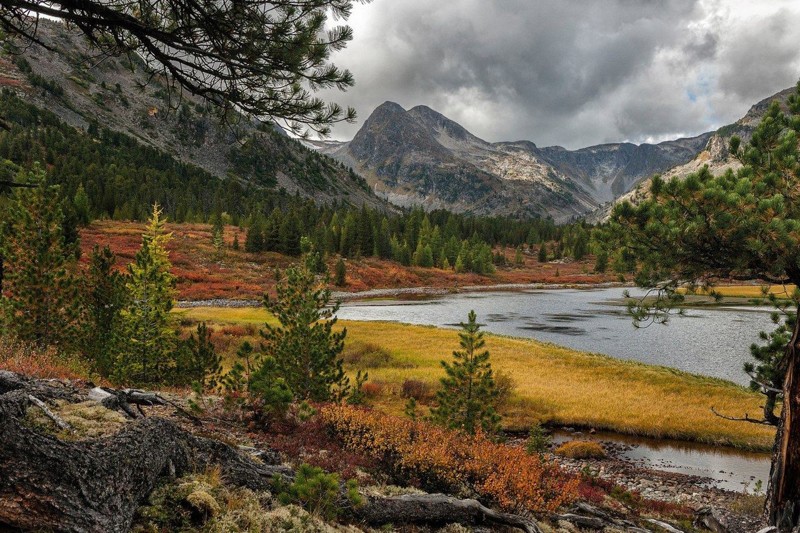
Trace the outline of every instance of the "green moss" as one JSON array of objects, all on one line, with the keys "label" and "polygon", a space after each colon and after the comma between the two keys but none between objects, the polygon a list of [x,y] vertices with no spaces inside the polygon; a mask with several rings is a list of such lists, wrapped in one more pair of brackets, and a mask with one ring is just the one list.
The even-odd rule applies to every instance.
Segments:
[{"label": "green moss", "polygon": [[77,440],[102,437],[115,434],[128,420],[120,413],[107,409],[97,402],[93,401],[86,401],[78,403],[69,403],[62,401],[57,401],[55,406],[49,406],[51,411],[72,427],[72,431],[60,430],[50,418],[46,416],[42,410],[36,406],[28,407],[25,420],[28,425],[34,429],[57,436],[63,440]]}]

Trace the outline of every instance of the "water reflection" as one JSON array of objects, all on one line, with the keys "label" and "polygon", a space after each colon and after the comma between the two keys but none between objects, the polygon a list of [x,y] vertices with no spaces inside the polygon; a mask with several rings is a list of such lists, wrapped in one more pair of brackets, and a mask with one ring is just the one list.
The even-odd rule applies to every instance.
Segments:
[{"label": "water reflection", "polygon": [[764,453],[746,452],[723,447],[677,441],[651,439],[604,432],[593,434],[576,434],[561,430],[557,430],[552,433],[554,442],[559,443],[578,438],[582,440],[590,440],[625,445],[619,456],[643,467],[707,478],[711,479],[710,484],[728,490],[741,491],[747,488],[752,490],[758,480],[765,487],[770,468],[770,456]]}]

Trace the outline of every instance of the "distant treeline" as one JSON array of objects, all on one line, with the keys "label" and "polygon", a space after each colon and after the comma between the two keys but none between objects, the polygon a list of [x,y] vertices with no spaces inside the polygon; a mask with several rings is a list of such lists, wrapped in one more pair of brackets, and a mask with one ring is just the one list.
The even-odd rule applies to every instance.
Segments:
[{"label": "distant treeline", "polygon": [[311,201],[292,198],[285,206],[277,207],[266,217],[260,210],[249,219],[245,249],[249,251],[275,251],[291,255],[300,254],[300,237],[306,237],[322,252],[350,257],[371,256],[394,260],[406,265],[429,267],[433,266],[487,274],[493,270],[493,264],[503,264],[506,260],[505,256],[492,253],[492,246],[499,245],[517,247],[537,245],[546,241],[556,241],[548,258],[559,257],[566,255],[582,257],[588,252],[590,229],[578,224],[557,227],[550,219],[519,220],[502,217],[472,217],[440,210],[427,213],[420,208],[396,216],[366,207],[317,207]]},{"label": "distant treeline", "polygon": [[367,207],[359,208],[338,204],[320,206],[309,200],[235,177],[223,180],[194,165],[183,163],[160,150],[142,145],[130,136],[92,125],[89,132],[82,132],[64,123],[54,114],[25,102],[5,89],[0,95],[0,158],[24,167],[40,162],[46,166],[49,181],[60,186],[60,193],[78,221],[85,224],[94,219],[145,220],[157,201],[171,220],[178,222],[205,222],[214,220],[249,228],[245,245],[248,251],[275,251],[293,255],[301,254],[301,238],[306,236],[319,252],[350,257],[372,256],[395,260],[406,265],[433,266],[483,273],[491,272],[494,264],[505,262],[505,256],[492,255],[492,246],[499,245],[518,247],[555,242],[540,259],[567,256],[580,258],[588,252],[591,231],[580,223],[557,227],[550,219],[519,220],[505,217],[477,217],[441,211],[426,213],[421,209],[392,213]]}]

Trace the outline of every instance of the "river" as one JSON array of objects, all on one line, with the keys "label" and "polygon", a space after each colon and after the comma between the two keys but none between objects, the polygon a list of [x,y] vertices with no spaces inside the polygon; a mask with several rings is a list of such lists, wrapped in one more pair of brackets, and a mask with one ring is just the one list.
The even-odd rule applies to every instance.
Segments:
[{"label": "river", "polygon": [[[667,325],[654,324],[648,327],[635,328],[622,302],[625,288],[532,290],[459,293],[413,301],[392,299],[371,301],[356,301],[344,303],[336,316],[348,320],[379,320],[445,327],[455,327],[467,317],[468,310],[475,310],[486,331],[504,335],[532,338],[580,350],[604,354],[614,357],[670,367],[690,372],[724,379],[745,385],[749,382],[742,369],[743,363],[749,359],[749,346],[758,340],[759,331],[774,329],[768,307],[717,306],[685,309],[685,315],[672,317]],[[642,294],[632,290],[631,295]]]}]

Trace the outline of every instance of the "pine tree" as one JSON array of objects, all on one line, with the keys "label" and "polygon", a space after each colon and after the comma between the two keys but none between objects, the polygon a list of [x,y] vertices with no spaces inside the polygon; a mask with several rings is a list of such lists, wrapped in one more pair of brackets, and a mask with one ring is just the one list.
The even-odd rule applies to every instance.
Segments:
[{"label": "pine tree", "polygon": [[4,259],[3,276],[2,312],[5,328],[21,340],[44,346],[58,346],[65,349],[74,348],[79,327],[80,309],[79,289],[75,276],[77,242],[66,242],[64,231],[64,219],[57,189],[46,185],[44,172],[37,167],[31,171],[19,173],[16,181],[36,184],[35,188],[16,188],[3,216],[2,255]]},{"label": "pine tree", "polygon": [[85,226],[89,224],[91,220],[91,210],[89,198],[82,184],[78,186],[78,188],[73,199],[73,204],[77,221],[81,226]]},{"label": "pine tree", "polygon": [[786,375],[786,368],[782,363],[786,349],[796,325],[798,310],[798,301],[800,301],[800,289],[795,289],[791,305],[778,300],[774,295],[770,295],[771,302],[778,310],[772,314],[772,320],[778,326],[771,332],[760,332],[760,339],[764,344],[752,344],[749,350],[755,362],[748,361],[743,365],[744,371],[751,377],[750,388],[759,391],[766,396],[763,411],[764,422],[777,426],[780,420],[775,411]]},{"label": "pine tree", "polygon": [[105,378],[110,376],[124,340],[124,325],[121,313],[126,306],[127,298],[124,276],[115,270],[116,256],[107,245],[102,250],[95,245],[90,258],[89,268],[85,284],[86,321],[83,336],[84,353],[98,373]]},{"label": "pine tree", "polygon": [[212,235],[212,245],[214,249],[214,255],[217,260],[222,259],[225,251],[223,234],[221,230],[215,230]]},{"label": "pine tree", "polygon": [[516,248],[514,262],[515,266],[519,267],[524,266],[524,258],[521,245]]},{"label": "pine tree", "polygon": [[588,252],[589,236],[586,231],[581,230],[573,248],[573,257],[575,260],[579,260],[583,259]]},{"label": "pine tree", "polygon": [[[669,318],[671,307],[683,300],[683,295],[677,289],[682,285],[708,285],[722,279],[759,279],[769,283],[800,286],[800,125],[800,86],[787,100],[788,115],[773,101],[745,147],[737,137],[731,138],[730,153],[742,163],[741,168],[714,177],[706,167],[682,180],[653,178],[648,197],[636,205],[626,201],[616,206],[607,229],[607,249],[615,256],[612,264],[634,270],[637,284],[659,292],[658,296],[633,307],[634,319],[663,322]],[[779,334],[776,340],[789,339],[779,365],[784,373],[782,411],[775,442],[766,509],[769,522],[784,531],[795,530],[800,522],[797,511],[800,507],[800,454],[796,453],[800,444],[800,347],[794,340],[800,336],[800,322],[795,315],[791,335]]]},{"label": "pine tree", "polygon": [[265,238],[264,234],[265,228],[265,224],[263,218],[260,214],[256,214],[252,219],[247,232],[245,242],[245,251],[253,253],[263,251],[265,248]]},{"label": "pine tree", "polygon": [[337,261],[335,267],[335,285],[341,287],[346,286],[346,264],[341,256]]},{"label": "pine tree", "polygon": [[474,434],[479,428],[488,433],[493,433],[499,430],[500,417],[495,410],[497,392],[487,350],[480,350],[486,345],[474,311],[470,311],[467,323],[460,323],[462,330],[459,334],[461,350],[453,352],[453,361],[449,363],[445,361],[441,362],[447,375],[441,379],[442,388],[437,394],[438,406],[431,410],[432,419],[440,425]]},{"label": "pine tree", "polygon": [[594,271],[598,273],[603,273],[607,270],[608,266],[608,252],[602,249],[596,255]]},{"label": "pine tree", "polygon": [[548,258],[547,250],[546,245],[543,241],[540,245],[537,259],[539,263],[543,263],[547,262]]},{"label": "pine tree", "polygon": [[343,370],[341,354],[343,350],[346,329],[334,333],[333,328],[336,323],[335,315],[338,304],[329,307],[331,292],[326,286],[327,280],[319,280],[304,265],[290,267],[277,274],[277,299],[265,298],[265,306],[278,319],[280,326],[265,325],[261,333],[263,339],[262,350],[264,354],[274,358],[277,369],[296,398],[303,400],[323,401],[344,398],[349,391],[349,381]]},{"label": "pine tree", "polygon": [[196,384],[201,389],[215,386],[221,370],[221,356],[217,354],[214,345],[211,340],[211,332],[207,327],[205,322],[201,322],[197,327],[196,334],[192,334],[181,345],[182,350],[176,364],[176,374],[174,382],[184,384]]},{"label": "pine tree", "polygon": [[221,216],[215,214],[212,218],[212,242],[215,252],[215,258],[220,259],[224,254],[224,225]]},{"label": "pine tree", "polygon": [[171,266],[166,245],[172,236],[165,231],[160,207],[155,204],[146,231],[142,236],[142,244],[133,261],[128,267],[129,274],[126,286],[130,299],[125,316],[126,328],[130,337],[118,366],[115,370],[117,379],[143,384],[163,382],[171,380],[175,365],[177,341],[170,314],[173,305],[175,277],[170,273]]}]

